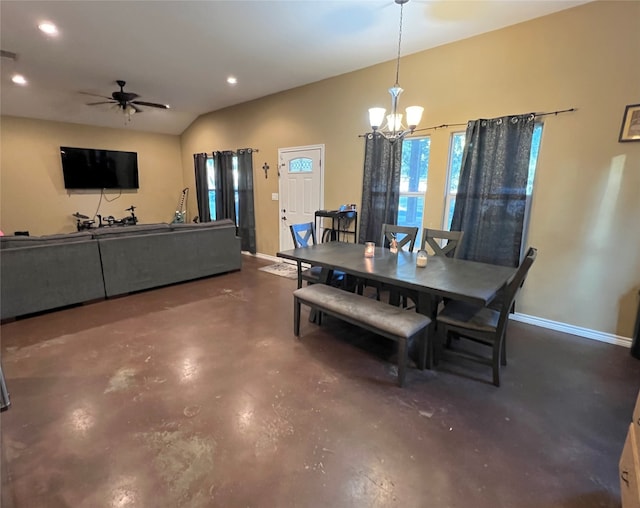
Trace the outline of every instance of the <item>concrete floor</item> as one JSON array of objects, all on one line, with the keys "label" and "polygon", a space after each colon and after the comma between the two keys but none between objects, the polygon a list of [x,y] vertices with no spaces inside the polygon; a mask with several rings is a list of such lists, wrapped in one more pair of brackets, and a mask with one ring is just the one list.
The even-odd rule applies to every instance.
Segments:
[{"label": "concrete floor", "polygon": [[409,370],[405,388],[396,387],[394,344],[328,317],[320,329],[304,319],[300,342],[292,334],[292,293],[296,281],[256,270],[269,262],[245,257],[242,271],[13,321],[2,325],[2,362],[13,406],[1,416],[2,456],[2,507],[193,507],[382,507],[565,508],[620,507],[618,461],[640,384],[640,361],[633,359],[627,349],[517,323],[509,324],[509,365],[503,369],[501,388],[490,385],[490,369],[451,361],[432,371]]}]

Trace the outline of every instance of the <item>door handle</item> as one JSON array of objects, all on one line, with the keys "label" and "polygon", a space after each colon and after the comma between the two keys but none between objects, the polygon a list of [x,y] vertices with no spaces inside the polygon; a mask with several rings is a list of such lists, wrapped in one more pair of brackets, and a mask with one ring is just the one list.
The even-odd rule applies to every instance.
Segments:
[{"label": "door handle", "polygon": [[286,216],[283,216],[281,219],[285,221],[287,220]]}]

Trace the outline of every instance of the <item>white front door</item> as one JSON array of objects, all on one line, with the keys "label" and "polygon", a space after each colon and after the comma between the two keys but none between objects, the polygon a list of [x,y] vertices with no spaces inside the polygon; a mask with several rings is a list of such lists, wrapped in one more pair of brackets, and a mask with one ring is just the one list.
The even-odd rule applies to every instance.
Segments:
[{"label": "white front door", "polygon": [[315,221],[315,212],[323,207],[324,200],[323,191],[323,167],[324,145],[315,145],[311,146],[297,147],[279,149],[279,192],[280,250],[287,250],[293,248],[293,242],[289,228],[289,224],[295,224]]}]

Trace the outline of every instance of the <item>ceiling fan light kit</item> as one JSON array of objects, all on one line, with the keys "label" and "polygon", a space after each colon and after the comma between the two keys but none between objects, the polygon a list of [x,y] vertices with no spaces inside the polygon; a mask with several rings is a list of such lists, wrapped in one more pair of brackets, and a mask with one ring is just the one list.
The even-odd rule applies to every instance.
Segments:
[{"label": "ceiling fan light kit", "polygon": [[403,114],[397,112],[399,96],[403,91],[399,84],[399,73],[401,49],[403,10],[403,6],[410,0],[394,0],[396,4],[400,5],[400,17],[397,58],[396,61],[396,78],[394,86],[388,89],[391,96],[391,113],[386,116],[386,125],[382,126],[385,120],[386,109],[381,107],[374,107],[369,109],[369,120],[372,130],[382,135],[391,141],[395,141],[403,138],[408,134],[413,133],[415,129],[421,120],[424,108],[420,106],[411,106],[406,108],[406,116],[407,128],[402,122]]}]

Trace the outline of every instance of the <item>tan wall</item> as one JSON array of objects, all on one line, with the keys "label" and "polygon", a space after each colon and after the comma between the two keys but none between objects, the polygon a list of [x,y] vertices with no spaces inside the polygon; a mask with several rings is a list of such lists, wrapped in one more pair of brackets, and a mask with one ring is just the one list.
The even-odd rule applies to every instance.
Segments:
[{"label": "tan wall", "polygon": [[[624,106],[640,102],[640,2],[598,1],[549,16],[403,58],[399,79],[405,91],[401,99],[401,107],[416,103],[426,106],[423,127],[466,122],[470,119],[577,107],[577,112],[546,118],[534,192],[529,242],[540,251],[518,305],[518,312],[603,332],[631,337],[640,286],[640,143],[617,143]],[[271,193],[279,191],[275,172],[278,148],[322,143],[326,146],[325,206],[332,209],[344,202],[360,204],[364,142],[358,135],[367,131],[367,108],[374,105],[389,106],[387,88],[393,84],[394,64],[390,62],[202,116],[182,136],[184,183],[194,189],[192,153],[254,146],[261,151],[254,156],[258,252],[274,255],[278,249],[278,203],[271,200]],[[453,128],[427,131],[432,138],[425,225],[438,227],[442,222],[449,135]],[[267,180],[260,168],[266,161],[272,169]]]},{"label": "tan wall", "polygon": [[[133,205],[137,207],[135,214],[145,223],[168,222],[172,219],[183,184],[181,170],[180,137],[139,132],[128,129],[111,129],[3,116],[1,125],[0,144],[1,149],[0,168],[0,229],[7,234],[27,229],[32,236],[75,231],[75,220],[71,215],[77,211],[92,218],[100,205],[98,213],[104,216],[112,215],[119,219],[129,214],[126,209]],[[65,191],[59,150],[61,145],[138,152],[139,178],[139,189],[119,192],[112,190],[106,191],[101,203],[99,190]]]},{"label": "tan wall", "polygon": [[[529,240],[540,252],[518,306],[519,312],[607,333],[631,336],[637,306],[640,274],[640,143],[617,143],[624,105],[640,103],[640,2],[595,2],[522,24],[403,58],[399,80],[405,90],[400,106],[416,103],[426,107],[422,127],[461,123],[473,118],[577,107],[575,113],[546,118],[534,192]],[[139,155],[140,190],[126,191],[113,202],[102,201],[99,213],[121,217],[132,203],[143,222],[165,222],[171,220],[182,186],[190,186],[189,218],[197,214],[192,154],[198,152],[249,147],[261,150],[254,157],[258,252],[274,255],[278,251],[279,207],[270,195],[278,191],[277,148],[316,144],[325,144],[325,208],[334,208],[343,203],[360,203],[364,141],[358,136],[367,130],[367,108],[373,105],[389,106],[387,88],[393,84],[394,62],[390,62],[199,117],[181,138],[122,129],[109,129],[2,116],[0,136],[0,227],[3,231],[28,230],[34,235],[73,231],[75,211],[93,216],[100,200],[97,192],[69,193],[64,189],[58,148],[65,145],[136,151]],[[454,128],[425,131],[432,138],[425,226],[439,227],[442,222],[449,136]],[[261,168],[266,161],[271,168],[267,180]],[[112,200],[118,194],[110,191],[105,197]]]}]

